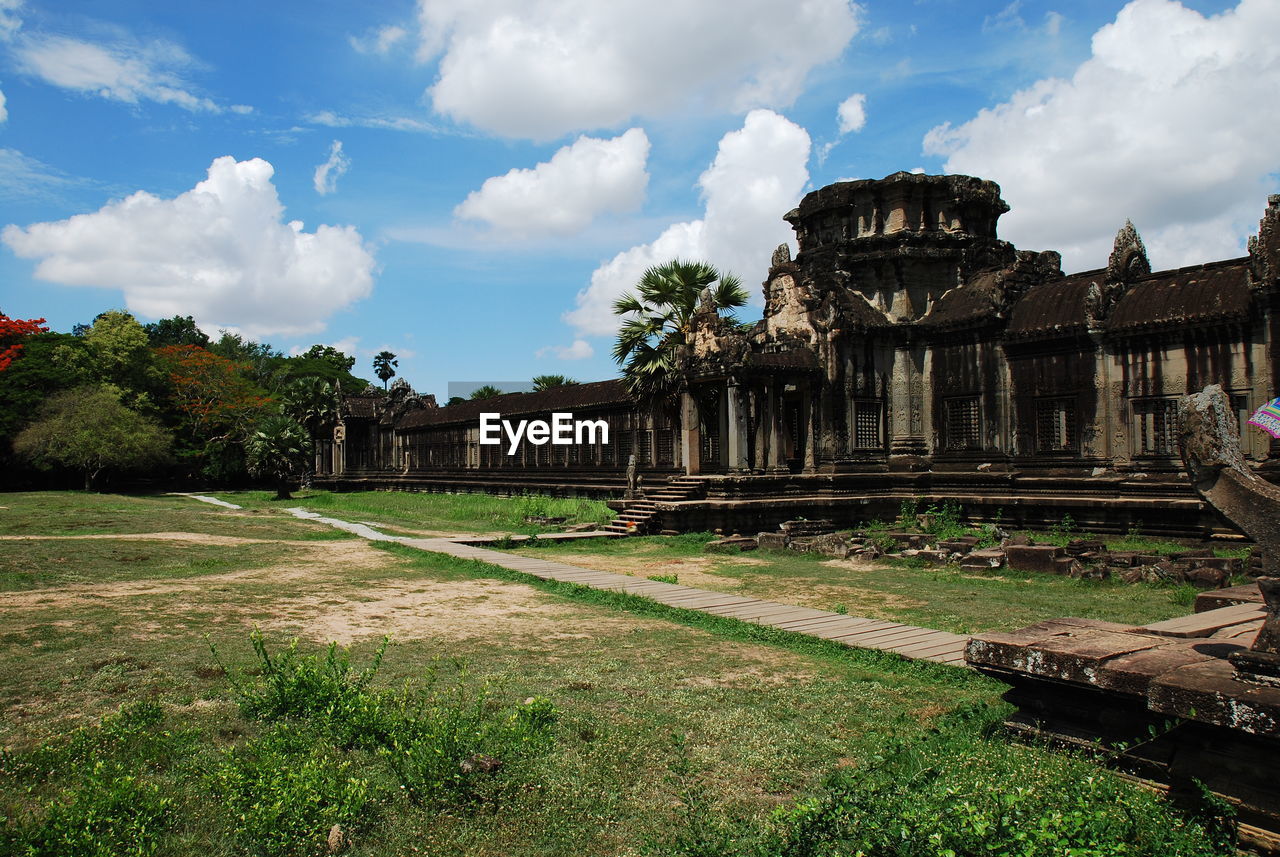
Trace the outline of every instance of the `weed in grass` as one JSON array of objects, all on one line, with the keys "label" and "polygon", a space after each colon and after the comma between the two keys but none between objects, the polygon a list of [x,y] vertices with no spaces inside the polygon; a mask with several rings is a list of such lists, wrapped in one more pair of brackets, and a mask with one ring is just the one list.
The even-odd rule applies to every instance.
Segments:
[{"label": "weed in grass", "polygon": [[1193,585],[1187,583],[1182,583],[1170,588],[1170,599],[1172,603],[1184,607],[1189,607],[1194,606],[1198,591]]},{"label": "weed in grass", "polygon": [[0,756],[0,780],[26,784],[26,807],[5,807],[0,818],[0,851],[34,857],[140,857],[154,853],[171,822],[174,802],[156,776],[189,755],[196,744],[193,732],[162,730],[163,712],[157,703],[149,701],[126,705],[94,726],[79,728],[64,738],[47,742],[24,754],[6,753]]},{"label": "weed in grass", "polygon": [[1220,801],[1205,801],[1189,815],[1176,809],[1163,798],[1079,758],[990,739],[996,711],[984,708],[954,715],[925,738],[889,743],[868,767],[837,769],[817,794],[775,812],[767,824],[735,822],[703,811],[683,819],[684,829],[673,834],[674,842],[706,843],[710,847],[672,852],[684,854],[754,854],[766,857],[830,857],[857,854],[897,857],[925,855],[1012,855],[1042,857],[1077,854],[1099,857],[1224,857],[1233,853],[1231,819]]},{"label": "weed in grass", "polygon": [[352,762],[309,731],[294,724],[279,724],[257,739],[225,751],[223,761],[214,774],[214,789],[234,817],[235,836],[249,852],[269,857],[289,857],[321,853],[335,824],[347,834],[369,823],[373,797],[369,781],[358,776]]},{"label": "weed in grass", "polygon": [[842,603],[837,603],[833,608],[833,612],[843,615],[847,615],[849,611],[847,606]]},{"label": "weed in grass", "polygon": [[678,576],[674,573],[669,574],[661,574],[649,575],[647,579],[654,581],[672,584],[678,584]]}]

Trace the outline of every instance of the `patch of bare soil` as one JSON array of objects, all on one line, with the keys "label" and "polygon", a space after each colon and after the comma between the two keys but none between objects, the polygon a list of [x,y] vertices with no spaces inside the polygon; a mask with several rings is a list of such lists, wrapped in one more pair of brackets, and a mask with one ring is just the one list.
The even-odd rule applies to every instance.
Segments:
[{"label": "patch of bare soil", "polygon": [[721,591],[738,587],[743,581],[723,574],[715,573],[715,569],[725,564],[721,557],[688,557],[676,559],[647,559],[597,554],[567,554],[557,557],[556,561],[579,567],[645,578],[655,575],[677,575],[678,584]]},{"label": "patch of bare soil", "polygon": [[812,664],[796,654],[783,650],[760,646],[742,646],[738,644],[713,644],[701,649],[705,657],[698,666],[709,667],[713,664],[722,665],[720,670],[700,669],[700,675],[687,676],[678,680],[677,684],[688,687],[714,687],[763,685],[774,686],[792,682],[810,680],[816,677]]},{"label": "patch of bare soil", "polygon": [[231,546],[260,543],[307,544],[311,542],[264,539],[182,532],[159,532],[155,533],[64,535],[0,535],[0,540],[116,540],[143,541],[176,541],[210,545]]},{"label": "patch of bare soil", "polygon": [[[329,577],[344,565],[358,566],[363,569],[381,568],[400,560],[362,540],[282,542],[269,540],[237,539],[234,544],[261,542],[294,545],[305,550],[304,554],[288,564],[256,567],[225,573],[182,578],[127,581],[108,583],[71,584],[32,590],[0,593],[0,609],[46,608],[70,608],[101,603],[103,599],[109,600],[195,592],[206,593],[225,584],[251,582],[274,583]],[[194,535],[200,538],[225,538],[198,534],[157,534],[162,535]]]},{"label": "patch of bare soil", "polygon": [[[586,639],[596,635],[620,633],[636,625],[635,618],[595,618],[585,623],[573,608],[546,599],[538,591],[521,584],[490,580],[449,581],[399,580],[382,583],[344,598],[342,593],[329,592],[322,595],[289,599],[269,607],[273,620],[297,626],[301,634],[320,643],[336,642],[345,646],[359,639],[388,635],[395,639],[461,640],[478,638],[520,640],[522,647],[541,641]],[[262,619],[245,615],[244,619],[251,624]]]}]

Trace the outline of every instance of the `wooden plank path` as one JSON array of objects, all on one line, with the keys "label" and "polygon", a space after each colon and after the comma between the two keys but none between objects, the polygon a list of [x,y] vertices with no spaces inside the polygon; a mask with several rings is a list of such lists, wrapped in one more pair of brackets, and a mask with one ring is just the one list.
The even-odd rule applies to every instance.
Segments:
[{"label": "wooden plank path", "polygon": [[401,543],[427,551],[486,562],[542,579],[574,583],[598,589],[636,594],[670,606],[731,618],[837,642],[847,646],[891,651],[906,657],[964,666],[964,650],[969,638],[951,633],[891,622],[875,620],[784,604],[727,593],[723,593],[554,562],[539,558],[514,555],[449,539],[398,539]]}]

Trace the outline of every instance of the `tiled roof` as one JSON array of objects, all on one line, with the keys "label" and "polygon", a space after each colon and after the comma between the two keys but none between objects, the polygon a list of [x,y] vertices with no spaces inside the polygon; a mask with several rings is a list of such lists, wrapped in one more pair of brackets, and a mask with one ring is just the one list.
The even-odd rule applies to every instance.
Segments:
[{"label": "tiled roof", "polygon": [[1152,274],[1134,282],[1118,302],[1107,320],[1106,327],[1109,332],[1133,332],[1178,323],[1231,320],[1247,318],[1253,306],[1249,280],[1248,257]]},{"label": "tiled roof", "polygon": [[605,381],[571,385],[533,393],[511,393],[480,400],[469,401],[441,408],[416,410],[406,415],[397,425],[401,429],[462,423],[478,423],[480,413],[500,413],[505,417],[589,408],[631,402],[622,378]]},{"label": "tiled roof", "polygon": [[1081,273],[1032,287],[1014,306],[1006,330],[1009,336],[1015,338],[1057,333],[1068,334],[1083,331],[1087,325],[1085,302],[1090,286],[1105,279],[1105,268]]}]

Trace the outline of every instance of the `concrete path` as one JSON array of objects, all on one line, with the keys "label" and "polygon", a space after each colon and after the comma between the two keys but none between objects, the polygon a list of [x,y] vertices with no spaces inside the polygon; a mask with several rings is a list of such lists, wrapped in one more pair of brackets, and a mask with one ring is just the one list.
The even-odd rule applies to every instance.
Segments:
[{"label": "concrete path", "polygon": [[[542,579],[575,583],[597,589],[624,592],[646,597],[667,605],[741,620],[840,643],[846,646],[890,651],[909,658],[933,661],[963,667],[967,637],[946,632],[825,611],[589,569],[532,557],[519,556],[476,546],[473,538],[416,538],[385,535],[363,524],[324,517],[300,508],[286,510],[298,517],[313,520],[374,540],[396,542],[425,551],[478,560]],[[604,534],[583,534],[576,537],[599,537]]]}]

